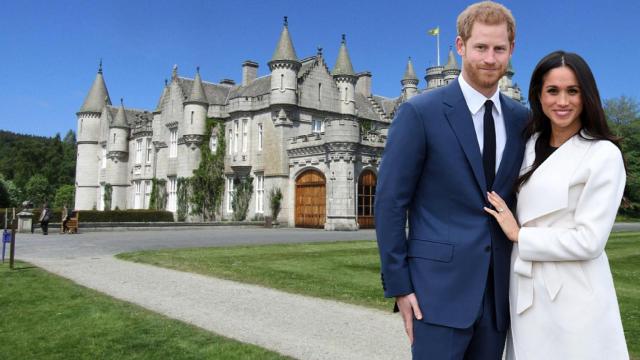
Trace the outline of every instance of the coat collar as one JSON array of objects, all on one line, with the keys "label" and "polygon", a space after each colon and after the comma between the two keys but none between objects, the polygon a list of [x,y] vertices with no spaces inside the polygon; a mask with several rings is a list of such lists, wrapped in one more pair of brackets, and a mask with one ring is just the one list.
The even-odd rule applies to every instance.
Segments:
[{"label": "coat collar", "polygon": [[[482,163],[482,159],[477,138],[473,124],[473,120],[471,114],[467,105],[458,80],[457,79],[444,88],[443,102],[445,106],[445,115],[459,142],[471,167],[478,186],[483,194],[487,189]],[[512,167],[518,155],[512,149],[519,134],[518,128],[514,120],[514,104],[506,99],[503,94],[500,94],[500,101],[505,123],[507,139],[502,159],[495,178],[494,188],[497,189],[502,186],[506,176],[505,172]]]},{"label": "coat collar", "polygon": [[[558,210],[566,208],[568,204],[569,183],[572,177],[592,142],[576,134],[561,146],[544,161],[521,188],[518,196],[517,213],[520,224],[524,226],[531,221]],[[521,171],[521,175],[530,169],[535,159],[535,143],[539,134],[535,134],[527,143]]]}]

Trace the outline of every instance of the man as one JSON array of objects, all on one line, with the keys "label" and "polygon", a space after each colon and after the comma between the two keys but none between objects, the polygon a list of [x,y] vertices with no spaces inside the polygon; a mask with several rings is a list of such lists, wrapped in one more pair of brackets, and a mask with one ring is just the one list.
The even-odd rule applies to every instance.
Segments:
[{"label": "man", "polygon": [[[414,97],[400,107],[390,129],[387,143],[379,172],[375,209],[378,244],[381,258],[383,286],[387,297],[395,297],[410,341],[414,359],[501,359],[509,324],[508,285],[511,244],[482,207],[488,206],[487,191],[496,191],[512,207],[514,203],[513,189],[522,160],[524,144],[521,133],[528,114],[523,106],[499,93],[498,82],[507,69],[514,46],[515,23],[509,10],[497,3],[486,1],[471,5],[458,16],[456,48],[463,61],[462,73],[457,80],[446,86]],[[409,233],[404,232],[408,213]]]}]

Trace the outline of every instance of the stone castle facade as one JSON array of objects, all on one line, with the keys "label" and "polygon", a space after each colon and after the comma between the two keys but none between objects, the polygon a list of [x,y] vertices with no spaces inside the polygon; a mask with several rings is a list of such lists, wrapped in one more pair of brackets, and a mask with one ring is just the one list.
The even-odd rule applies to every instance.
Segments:
[{"label": "stone castle facade", "polygon": [[[138,110],[112,105],[100,66],[94,82],[77,115],[78,153],[76,176],[76,209],[104,209],[105,184],[111,186],[111,209],[148,209],[153,178],[166,180],[167,210],[175,212],[177,208],[177,178],[191,176],[200,163],[200,143],[207,142],[213,151],[222,140],[226,142],[225,173],[227,177],[221,215],[230,219],[233,211],[231,202],[238,179],[252,176],[254,189],[247,218],[270,216],[268,193],[272,188],[280,188],[283,194],[282,209],[278,220],[290,226],[317,227],[332,230],[353,230],[363,227],[373,227],[373,205],[377,170],[385,144],[386,132],[397,108],[402,102],[422,92],[446,85],[459,75],[460,69],[451,48],[446,65],[427,68],[425,89],[418,89],[419,82],[410,58],[401,81],[401,94],[393,99],[371,94],[371,72],[355,72],[343,36],[337,59],[331,71],[319,47],[316,55],[299,59],[295,51],[286,19],[272,59],[268,63],[270,75],[257,77],[259,65],[251,60],[242,63],[242,84],[227,79],[216,83],[202,81],[198,68],[193,79],[179,76],[177,66],[173,68],[171,81],[166,83],[155,110]],[[520,89],[512,83],[513,71],[511,67],[500,83],[500,90],[508,96],[521,101]],[[219,139],[215,130],[209,139],[204,139],[206,118],[224,119],[225,139]]]}]

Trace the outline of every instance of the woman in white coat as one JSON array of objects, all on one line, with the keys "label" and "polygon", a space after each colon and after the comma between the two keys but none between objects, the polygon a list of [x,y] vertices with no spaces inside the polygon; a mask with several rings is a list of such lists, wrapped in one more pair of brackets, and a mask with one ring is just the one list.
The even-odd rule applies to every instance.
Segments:
[{"label": "woman in white coat", "polygon": [[615,360],[629,358],[608,259],[604,251],[624,191],[626,176],[623,158],[617,141],[608,128],[593,74],[584,60],[576,54],[558,51],[548,55],[540,61],[533,72],[530,87],[531,121],[527,131],[528,140],[518,185],[517,220],[501,198],[495,193],[487,194],[493,209],[485,208],[497,221],[509,239],[514,242],[510,283],[511,330],[507,340],[507,358],[520,360],[601,359]]}]

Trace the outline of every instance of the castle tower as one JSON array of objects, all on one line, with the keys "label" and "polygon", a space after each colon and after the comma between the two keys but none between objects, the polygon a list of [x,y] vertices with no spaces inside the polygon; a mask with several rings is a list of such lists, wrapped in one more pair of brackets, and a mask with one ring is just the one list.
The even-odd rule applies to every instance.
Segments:
[{"label": "castle tower", "polygon": [[271,60],[268,64],[271,71],[271,93],[270,100],[272,105],[293,105],[297,104],[297,74],[302,64],[298,60],[289,34],[287,17],[285,15],[284,20],[284,26],[278,44]]},{"label": "castle tower", "polygon": [[342,40],[335,66],[332,73],[340,94],[340,111],[342,114],[355,115],[355,86],[358,78],[355,74],[346,46],[346,38],[345,34],[342,34]]},{"label": "castle tower", "polygon": [[109,135],[107,142],[108,157],[106,182],[112,186],[111,203],[111,209],[104,210],[111,210],[116,208],[123,209],[127,209],[127,188],[129,187],[128,176],[129,131],[129,128],[123,103],[123,99],[121,99],[121,105],[114,120],[109,127]]},{"label": "castle tower", "polygon": [[100,115],[105,106],[111,104],[107,88],[104,81],[102,67],[102,61],[100,61],[99,68],[95,79],[80,109],[76,114],[78,123],[77,128],[77,149],[78,153],[76,169],[76,185],[75,204],[74,208],[80,210],[89,210],[97,206],[99,194],[99,166],[98,159],[100,155],[100,147],[99,143],[100,135]]},{"label": "castle tower", "polygon": [[193,170],[198,167],[201,157],[199,146],[203,139],[205,132],[207,113],[209,103],[204,89],[199,71],[199,67],[197,67],[192,89],[190,94],[184,102],[183,131],[183,139],[187,148],[184,154],[187,157],[181,163],[179,174],[180,176],[189,177],[193,175]]},{"label": "castle tower", "polygon": [[401,81],[402,87],[402,92],[403,100],[405,101],[416,95],[417,95],[418,91],[417,87],[419,80],[416,75],[414,69],[412,62],[411,57],[409,57],[404,75]]},{"label": "castle tower", "polygon": [[509,60],[508,68],[504,76],[500,79],[499,84],[499,88],[502,93],[512,98],[517,101],[522,102],[522,96],[520,88],[515,84],[514,84],[512,79],[515,73],[512,64],[511,60]]},{"label": "castle tower", "polygon": [[446,63],[443,71],[444,85],[448,84],[456,79],[459,75],[461,71],[459,67],[454,53],[451,46],[449,50],[447,65]]}]

